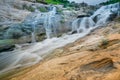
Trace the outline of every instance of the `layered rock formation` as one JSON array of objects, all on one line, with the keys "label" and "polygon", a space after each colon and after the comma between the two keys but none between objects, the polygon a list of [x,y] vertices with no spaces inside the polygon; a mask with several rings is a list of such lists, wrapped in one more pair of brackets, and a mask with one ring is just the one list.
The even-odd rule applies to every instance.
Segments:
[{"label": "layered rock formation", "polygon": [[[32,38],[33,32],[35,36],[33,37],[37,40],[35,41],[41,41],[45,39],[46,37],[46,32],[44,26],[45,21],[43,20],[47,17],[43,16],[39,16],[50,11],[51,5],[47,5],[35,2],[34,0],[1,0],[0,5],[0,18],[0,43],[2,43],[3,47],[2,45],[1,47],[2,49],[0,51],[4,51],[4,47],[6,51],[6,48],[4,46],[6,46],[8,44],[9,44],[8,50],[11,49],[11,46],[17,43],[19,44],[24,43],[28,43],[32,42]],[[77,18],[78,15],[87,15],[87,12],[83,12],[83,10],[77,10],[79,11],[72,10],[68,8],[62,9],[64,8],[60,5],[56,5],[57,8],[57,12],[55,16],[56,19],[57,31],[58,34],[57,35],[58,37],[65,33],[66,33],[71,30],[71,24],[74,19]],[[88,9],[85,11],[89,11],[92,9]],[[12,43],[8,43],[11,42],[11,38],[12,39]],[[33,27],[35,27],[35,28],[33,31]],[[5,43],[6,41],[7,38],[7,43]],[[43,19],[40,18],[43,17]],[[35,30],[35,34],[34,32]],[[3,45],[4,43],[5,45]]]},{"label": "layered rock formation", "polygon": [[29,72],[21,74],[21,75],[14,77],[11,79],[9,80],[119,80],[120,78],[120,71],[119,73],[120,67],[120,53],[120,26],[119,22],[113,22],[107,25],[108,26],[96,30],[87,36],[75,42],[65,46],[65,47],[57,49],[51,54],[40,64],[34,67],[30,68],[29,67]]},{"label": "layered rock formation", "polygon": [[[120,57],[119,51],[120,53],[120,27],[119,18],[116,19],[108,25],[106,23],[114,19],[117,15],[118,10],[116,6],[117,5],[112,5],[103,7],[95,13],[96,14],[92,16],[89,18],[85,16],[89,16],[88,15],[80,12],[81,15],[77,14],[80,13],[77,11],[65,9],[64,11],[60,12],[61,11],[56,11],[56,8],[53,8],[53,10],[49,12],[45,10],[49,10],[48,9],[46,5],[39,6],[41,5],[37,3],[32,3],[31,0],[29,1],[8,0],[2,1],[0,5],[4,7],[3,10],[1,7],[1,16],[2,18],[1,23],[0,34],[0,38],[3,39],[8,39],[6,40],[0,40],[0,47],[0,51],[9,50],[13,50],[14,46],[14,44],[22,43],[31,42],[31,37],[36,38],[35,34],[34,36],[35,30],[37,36],[44,37],[40,40],[42,40],[46,38],[45,33],[45,28],[46,26],[47,27],[46,31],[50,31],[50,33],[54,32],[55,26],[53,23],[58,20],[61,24],[58,30],[55,31],[61,32],[60,37],[64,32],[68,32],[70,28],[72,20],[78,16],[78,18],[84,17],[86,18],[82,18],[82,21],[78,20],[76,24],[78,23],[82,24],[80,25],[82,26],[77,25],[77,26],[73,25],[73,33],[77,30],[79,34],[83,32],[81,32],[81,27],[85,29],[83,33],[89,28],[95,26],[94,21],[96,24],[95,28],[96,27],[106,25],[108,26],[104,27],[94,30],[87,36],[73,43],[66,45],[65,47],[59,48],[55,50],[50,54],[48,56],[44,56],[45,58],[41,63],[31,67],[17,73],[6,77],[6,76],[2,78],[0,75],[0,79],[5,80],[59,80],[119,80],[120,76],[120,62],[119,55]],[[39,53],[40,50],[45,49],[46,49],[42,52],[47,51],[46,47],[40,48],[38,47],[42,47],[38,45],[36,48],[30,48],[27,45],[28,49],[24,47],[20,49],[20,54],[16,53],[13,52],[12,55],[6,53],[8,56],[3,55],[1,59],[1,69],[6,68],[5,70],[10,69],[14,67],[16,71],[20,69],[16,69],[25,65],[24,63],[28,63],[29,65],[29,61],[33,61],[37,59],[35,63],[40,61],[38,60],[42,58],[40,54],[34,54],[36,53],[34,52]],[[45,8],[41,11],[44,11],[48,13],[40,13],[38,10],[39,7],[43,7]],[[19,13],[15,11],[21,11],[23,15],[26,14],[22,17],[21,13],[16,17],[17,13]],[[51,47],[52,43],[49,47],[54,48],[58,43]],[[12,63],[10,62],[14,63],[9,68],[9,63]],[[8,9],[8,7],[10,7],[10,11],[6,12]],[[46,24],[50,24],[50,26],[47,25],[44,27],[42,27]],[[16,56],[18,57],[12,56],[14,54],[19,56]],[[50,30],[48,29],[49,27],[53,29]],[[105,15],[109,13],[108,17]],[[34,51],[30,50],[30,49],[35,49]],[[102,14],[103,10],[105,14]],[[42,17],[44,18],[42,21],[41,17]],[[67,37],[63,37],[64,39],[66,38],[67,40]],[[55,37],[55,42],[57,42],[56,39]],[[6,59],[9,57],[8,61]],[[31,12],[35,12],[36,13],[31,13]],[[44,19],[47,21],[44,22]],[[27,18],[25,17],[29,15]],[[21,51],[25,51],[25,53],[23,52]],[[8,23],[4,22],[7,21]],[[41,43],[44,44],[45,42]],[[17,49],[16,52],[18,52]],[[5,63],[2,62],[5,61]],[[58,23],[57,26],[59,25]],[[18,66],[17,64],[18,61]]]}]

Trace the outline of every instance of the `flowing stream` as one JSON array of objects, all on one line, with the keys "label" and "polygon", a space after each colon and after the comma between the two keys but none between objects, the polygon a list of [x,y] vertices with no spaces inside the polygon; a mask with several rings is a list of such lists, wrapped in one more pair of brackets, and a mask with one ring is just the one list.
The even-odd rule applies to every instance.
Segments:
[{"label": "flowing stream", "polygon": [[[18,49],[16,49],[13,51],[0,53],[0,73],[2,73],[15,68],[20,67],[33,65],[37,63],[45,57],[43,56],[45,56],[57,48],[64,46],[69,43],[71,43],[78,39],[83,37],[90,33],[91,31],[92,30],[100,26],[102,26],[106,24],[113,15],[117,14],[118,10],[118,4],[111,4],[113,5],[104,6],[99,9],[91,16],[90,17],[78,18],[77,19],[73,21],[72,26],[72,32],[76,31],[78,33],[74,34],[68,35],[67,34],[58,38],[57,37],[53,37],[54,34],[55,36],[57,32],[56,30],[57,26],[55,21],[56,9],[57,8],[53,7],[52,11],[51,11],[47,13],[37,15],[36,19],[33,23],[33,28],[32,39],[33,43],[24,45],[20,45]],[[38,16],[42,16],[41,15],[45,17],[44,21],[44,25],[46,32],[47,39],[41,42],[36,42],[35,35],[35,26],[36,26],[38,22],[37,20],[39,20]],[[35,42],[37,43],[34,43]]]}]

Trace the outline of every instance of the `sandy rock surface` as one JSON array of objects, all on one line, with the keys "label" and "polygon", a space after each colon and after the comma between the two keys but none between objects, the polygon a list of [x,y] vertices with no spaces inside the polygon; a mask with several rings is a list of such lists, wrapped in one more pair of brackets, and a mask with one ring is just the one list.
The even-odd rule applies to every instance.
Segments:
[{"label": "sandy rock surface", "polygon": [[51,54],[46,58],[44,62],[36,67],[35,67],[28,72],[22,75],[17,76],[12,78],[11,80],[120,80],[120,33],[119,35],[120,28],[119,23],[113,22],[106,27],[98,29],[87,36],[71,44],[65,46],[65,47],[57,49]]}]

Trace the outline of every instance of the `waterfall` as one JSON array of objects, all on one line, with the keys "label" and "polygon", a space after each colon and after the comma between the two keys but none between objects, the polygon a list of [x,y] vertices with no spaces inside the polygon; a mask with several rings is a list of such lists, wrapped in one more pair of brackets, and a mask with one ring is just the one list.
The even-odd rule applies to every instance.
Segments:
[{"label": "waterfall", "polygon": [[91,17],[86,17],[78,19],[77,19],[73,21],[72,26],[72,32],[74,32],[74,31],[78,33],[80,33],[84,32],[91,27],[94,27],[95,26],[95,22],[93,21]]},{"label": "waterfall", "polygon": [[78,18],[73,21],[72,26],[72,32],[73,32],[77,31],[75,32],[80,33],[84,32],[90,28],[94,28],[93,29],[96,27],[102,26],[106,24],[108,23],[106,22],[108,22],[116,17],[119,12],[118,9],[119,11],[119,6],[118,8],[119,4],[120,3],[115,3],[117,4],[113,4],[105,6],[104,6],[97,10],[92,16],[88,17]]},{"label": "waterfall", "polygon": [[32,26],[32,30],[31,37],[32,43],[35,43],[36,41],[36,27],[38,24],[38,22],[41,16],[41,13],[39,12],[35,12],[37,13],[34,17],[34,19],[32,23],[31,22]]},{"label": "waterfall", "polygon": [[55,24],[56,22],[56,17],[55,19],[56,11],[56,7],[54,7],[53,6],[52,11],[51,11],[47,13],[46,13],[44,22],[44,26],[46,31],[46,34],[47,38],[50,38],[54,36],[55,34],[56,36],[56,29],[57,25]]},{"label": "waterfall", "polygon": [[77,18],[77,19],[73,21],[72,26],[72,32],[77,32],[77,34],[67,35],[62,36],[58,38],[53,37],[57,34],[56,16],[56,7],[53,7],[52,10],[47,13],[41,13],[39,12],[35,13],[34,19],[28,22],[32,24],[32,41],[35,42],[36,42],[35,35],[36,37],[36,27],[42,20],[44,23],[43,27],[45,28],[46,32],[47,39],[41,42],[37,42],[36,44],[30,44],[25,47],[21,46],[21,48],[13,51],[9,52],[0,53],[0,73],[2,73],[18,67],[29,66],[37,63],[49,53],[55,49],[67,45],[65,44],[71,43],[78,39],[83,37],[90,33],[90,31],[97,27],[101,26],[106,24],[111,17],[113,18],[114,16],[114,14],[118,14],[118,9],[117,5],[119,4],[112,4],[110,5],[101,7],[101,8],[96,11],[93,15],[89,17]]},{"label": "waterfall", "polygon": [[[118,5],[119,5],[117,2],[116,4],[112,4],[105,6],[102,7],[95,12],[95,13],[90,17],[95,20],[96,24],[96,26],[103,26],[104,25],[112,19],[116,17],[118,13],[118,8],[119,10]],[[96,17],[96,21],[95,19]]]},{"label": "waterfall", "polygon": [[33,26],[33,32],[31,34],[32,39],[32,43],[35,43],[36,41],[36,33],[35,29],[35,25],[34,22],[32,28]]},{"label": "waterfall", "polygon": [[36,37],[34,32],[32,32],[31,35],[32,39],[32,43],[35,43],[36,42],[36,38],[34,37]]},{"label": "waterfall", "polygon": [[56,36],[57,34],[57,25],[58,27],[57,23],[56,12],[56,7],[52,7],[54,6],[50,7],[53,9],[48,12],[39,12],[37,11],[33,14],[31,14],[35,16],[31,18],[31,22],[28,22],[32,24],[32,26],[33,30],[31,31],[33,31],[31,35],[32,35],[32,42],[35,42],[37,40],[35,38],[36,34],[35,36],[36,31],[34,30],[36,30],[36,26],[40,23],[43,23],[43,27],[45,28],[47,38],[51,38]]}]

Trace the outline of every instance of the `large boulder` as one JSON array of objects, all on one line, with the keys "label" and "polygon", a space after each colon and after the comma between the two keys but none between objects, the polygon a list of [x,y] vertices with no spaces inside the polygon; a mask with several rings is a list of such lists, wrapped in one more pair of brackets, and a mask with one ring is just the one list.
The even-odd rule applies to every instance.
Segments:
[{"label": "large boulder", "polygon": [[11,27],[9,27],[6,31],[4,35],[4,38],[13,39],[15,39],[20,38],[20,37],[25,35],[25,33],[23,31],[21,26],[23,25],[19,24],[13,24],[15,25],[11,25]]},{"label": "large boulder", "polygon": [[5,39],[7,40],[0,40],[0,52],[9,51],[14,50],[15,46],[14,44],[15,44],[14,40],[10,39]]}]

